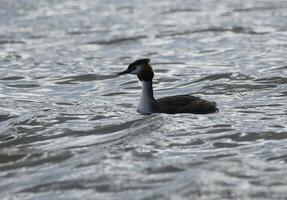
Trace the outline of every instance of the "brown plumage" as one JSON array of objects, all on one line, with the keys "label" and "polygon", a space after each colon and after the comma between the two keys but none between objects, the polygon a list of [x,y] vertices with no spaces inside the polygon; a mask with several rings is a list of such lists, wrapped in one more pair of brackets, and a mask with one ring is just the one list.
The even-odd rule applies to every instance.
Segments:
[{"label": "brown plumage", "polygon": [[156,100],[156,102],[160,113],[165,113],[169,114],[182,113],[206,114],[216,112],[218,111],[218,109],[215,102],[211,102],[198,98],[200,97],[196,97],[189,95],[176,95],[178,96],[174,96],[164,97]]},{"label": "brown plumage", "polygon": [[148,63],[146,63],[142,65],[142,67],[141,72],[137,75],[140,81],[152,81],[153,77],[154,77],[154,73],[151,67]]}]

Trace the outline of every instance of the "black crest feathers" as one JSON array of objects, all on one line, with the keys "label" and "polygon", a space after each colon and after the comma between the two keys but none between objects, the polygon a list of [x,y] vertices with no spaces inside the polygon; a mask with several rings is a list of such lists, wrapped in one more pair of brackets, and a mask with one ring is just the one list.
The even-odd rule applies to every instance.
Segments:
[{"label": "black crest feathers", "polygon": [[138,65],[148,64],[150,61],[150,59],[148,58],[144,58],[146,59],[139,59],[130,64],[129,63],[128,69],[131,69],[137,66]]}]

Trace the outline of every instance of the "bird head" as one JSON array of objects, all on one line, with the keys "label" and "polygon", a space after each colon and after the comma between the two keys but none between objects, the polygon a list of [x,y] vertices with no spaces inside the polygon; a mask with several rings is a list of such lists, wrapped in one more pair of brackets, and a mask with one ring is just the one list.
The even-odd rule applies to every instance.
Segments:
[{"label": "bird head", "polygon": [[137,75],[140,81],[150,81],[153,79],[154,75],[152,68],[149,63],[150,61],[150,59],[148,58],[144,59],[139,59],[129,64],[127,69],[124,71],[116,74],[119,75],[130,74]]}]

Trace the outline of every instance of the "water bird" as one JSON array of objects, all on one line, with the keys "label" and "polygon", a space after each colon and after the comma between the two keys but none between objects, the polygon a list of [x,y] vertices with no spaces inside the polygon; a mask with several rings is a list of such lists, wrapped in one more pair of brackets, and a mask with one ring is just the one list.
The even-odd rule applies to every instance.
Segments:
[{"label": "water bird", "polygon": [[139,59],[135,61],[128,65],[128,68],[124,71],[117,73],[117,75],[123,75],[128,74],[137,75],[138,79],[142,82],[142,88],[141,97],[137,109],[138,112],[142,114],[163,113],[171,114],[182,113],[204,114],[213,113],[218,111],[218,109],[215,102],[211,102],[194,96],[188,95],[180,95],[164,97],[159,99],[155,99],[153,91],[152,81],[154,77],[154,73],[152,68],[150,64],[150,58],[144,59]]}]

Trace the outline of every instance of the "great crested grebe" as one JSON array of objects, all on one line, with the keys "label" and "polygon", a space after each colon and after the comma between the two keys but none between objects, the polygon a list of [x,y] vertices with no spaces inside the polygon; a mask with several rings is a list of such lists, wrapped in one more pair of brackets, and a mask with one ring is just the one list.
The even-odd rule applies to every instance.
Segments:
[{"label": "great crested grebe", "polygon": [[216,107],[216,103],[201,99],[199,97],[195,97],[190,95],[182,95],[172,96],[161,98],[156,100],[153,93],[152,80],[154,76],[154,73],[149,63],[151,59],[147,58],[145,59],[141,59],[137,60],[130,64],[126,70],[117,74],[118,75],[130,74],[137,75],[139,79],[142,83],[142,87],[141,98],[137,108],[138,112],[143,114],[162,113],[172,114],[181,113],[207,114],[210,113],[217,112],[218,108]]}]

